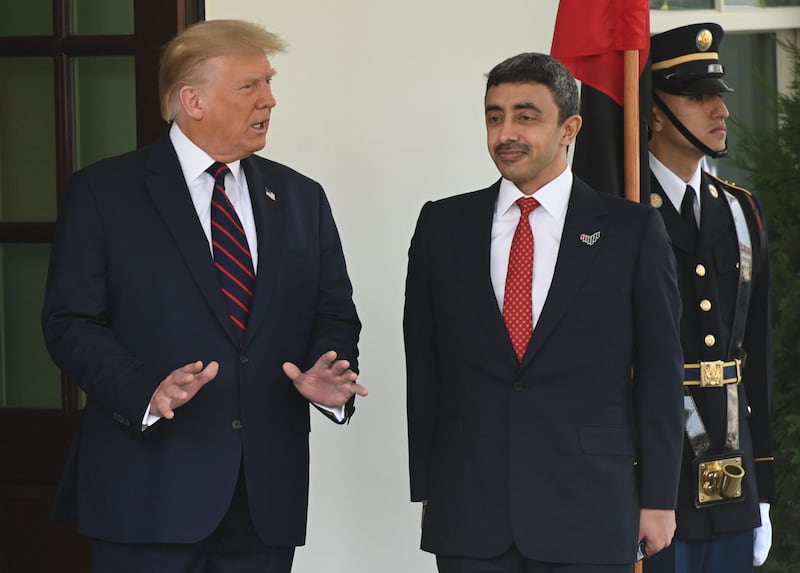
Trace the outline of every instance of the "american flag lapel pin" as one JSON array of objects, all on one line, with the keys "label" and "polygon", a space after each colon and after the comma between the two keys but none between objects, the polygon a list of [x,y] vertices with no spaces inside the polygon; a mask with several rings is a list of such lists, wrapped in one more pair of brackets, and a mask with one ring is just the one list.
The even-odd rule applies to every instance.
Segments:
[{"label": "american flag lapel pin", "polygon": [[275,202],[276,198],[276,197],[274,192],[270,191],[268,187],[265,187],[265,194],[267,198]]},{"label": "american flag lapel pin", "polygon": [[591,246],[595,244],[599,240],[601,235],[600,231],[597,231],[591,234],[584,233],[580,235],[580,241],[586,245]]}]

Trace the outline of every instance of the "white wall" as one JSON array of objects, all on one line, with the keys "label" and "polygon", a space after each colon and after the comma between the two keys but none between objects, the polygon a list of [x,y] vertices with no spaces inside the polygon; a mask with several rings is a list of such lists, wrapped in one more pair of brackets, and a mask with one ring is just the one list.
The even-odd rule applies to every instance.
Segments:
[{"label": "white wall", "polygon": [[206,0],[206,18],[239,18],[257,22],[289,41],[289,51],[271,60],[278,73],[272,86],[277,101],[264,154],[320,181],[328,193],[341,234],[363,328],[361,348],[361,382],[370,390],[370,397],[357,400],[357,413],[349,426],[337,427],[312,412],[310,514],[307,546],[297,550],[294,572],[421,573],[436,571],[433,557],[419,550],[419,505],[409,502],[405,412],[405,381],[401,323],[407,248],[423,201],[485,187],[499,177],[486,152],[482,110],[485,75],[499,61],[523,51],[549,51],[557,4],[555,0],[501,0],[467,2],[463,0],[406,0],[402,2],[350,0]]},{"label": "white wall", "polygon": [[[484,187],[499,177],[486,152],[482,105],[485,75],[499,61],[523,51],[549,51],[558,0],[383,0],[206,0],[206,18],[236,18],[257,21],[289,42],[289,53],[276,56],[272,62],[279,73],[272,85],[277,101],[264,154],[320,181],[327,190],[343,240],[358,309],[364,325],[361,347],[361,381],[372,394],[356,403],[358,412],[349,427],[338,427],[313,414],[308,545],[297,550],[294,573],[342,572],[365,573],[435,572],[434,558],[418,549],[420,505],[408,502],[404,372],[401,325],[406,255],[417,214],[424,201]],[[800,28],[800,11],[796,8],[753,9],[740,7],[721,12],[715,10],[650,12],[653,33],[692,22],[717,21],[729,32],[750,32]]]}]

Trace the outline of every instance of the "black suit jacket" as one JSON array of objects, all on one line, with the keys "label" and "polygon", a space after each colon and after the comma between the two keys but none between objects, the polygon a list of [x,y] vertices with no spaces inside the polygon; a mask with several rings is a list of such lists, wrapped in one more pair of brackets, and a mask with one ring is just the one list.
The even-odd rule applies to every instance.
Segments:
[{"label": "black suit jacket", "polygon": [[[489,267],[492,218],[500,182],[486,189],[426,204],[422,209],[409,253],[404,324],[407,371],[411,496],[414,501],[427,500],[421,548],[438,554],[485,558],[501,554],[514,542],[527,558],[560,563],[629,563],[635,561],[640,507],[674,508],[682,437],[681,358],[678,331],[679,305],[674,262],[661,218],[651,208],[596,192],[576,178],[572,190],[552,285],[523,362],[517,362],[492,289]],[[592,246],[581,240],[581,234],[601,234]]]},{"label": "black suit jacket", "polygon": [[[193,542],[211,533],[227,510],[243,460],[251,514],[260,538],[269,545],[293,546],[304,543],[307,505],[309,406],[280,368],[285,360],[308,368],[323,352],[333,349],[357,366],[357,344],[360,328],[338,234],[324,192],[317,183],[284,166],[253,155],[243,161],[257,226],[259,259],[251,316],[241,349],[227,315],[208,244],[195,211],[173,147],[167,134],[152,146],[98,163],[73,175],[62,205],[51,258],[43,316],[46,343],[55,362],[88,394],[77,458],[78,529],[88,536],[122,543]],[[162,420],[143,433],[141,419],[154,389],[172,370],[196,360],[220,362],[219,374],[169,420]]]},{"label": "black suit jacket", "polygon": [[[700,187],[701,213],[699,238],[696,247],[689,239],[683,221],[655,177],[651,173],[651,189],[672,242],[678,268],[679,286],[684,308],[681,321],[681,340],[686,362],[732,360],[729,350],[739,282],[739,247],[731,212],[723,191],[728,191],[736,197],[747,220],[753,246],[753,280],[743,345],[746,356],[742,382],[739,386],[739,421],[740,447],[744,454],[745,475],[743,481],[744,501],[698,509],[693,504],[696,477],[693,462],[694,453],[689,443],[685,442],[678,504],[676,536],[681,539],[708,540],[723,534],[748,530],[760,525],[759,499],[771,500],[774,494],[773,458],[770,434],[769,410],[772,381],[772,354],[769,297],[769,261],[763,215],[760,205],[750,193],[703,173]],[[710,454],[721,454],[724,448],[727,414],[726,388],[695,388],[690,389],[712,443]],[[715,343],[709,347],[704,340],[709,333],[715,337]],[[710,310],[701,310],[701,299],[710,302]],[[704,273],[697,274],[697,265],[703,265]]]}]

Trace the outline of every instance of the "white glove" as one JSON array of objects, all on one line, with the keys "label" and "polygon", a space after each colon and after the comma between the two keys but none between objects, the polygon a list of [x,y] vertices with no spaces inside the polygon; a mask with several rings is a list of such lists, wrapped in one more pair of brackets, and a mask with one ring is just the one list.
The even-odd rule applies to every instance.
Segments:
[{"label": "white glove", "polygon": [[754,540],[754,547],[753,566],[759,566],[763,565],[767,558],[772,544],[772,527],[769,515],[770,504],[761,502],[759,505],[761,520],[761,526],[753,530]]}]

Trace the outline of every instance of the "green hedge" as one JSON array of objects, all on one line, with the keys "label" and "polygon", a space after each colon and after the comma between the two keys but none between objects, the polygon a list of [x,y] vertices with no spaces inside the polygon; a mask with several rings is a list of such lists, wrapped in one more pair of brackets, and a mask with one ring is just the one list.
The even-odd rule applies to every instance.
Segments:
[{"label": "green hedge", "polygon": [[738,144],[732,155],[735,164],[747,172],[754,191],[765,208],[770,245],[771,275],[771,296],[775,358],[775,377],[773,391],[772,427],[776,461],[777,496],[771,508],[774,537],[770,557],[759,573],[800,572],[800,79],[800,50],[796,45],[782,44],[793,63],[793,80],[787,93],[767,92],[771,114],[778,119],[770,129],[747,130],[734,121]]}]

